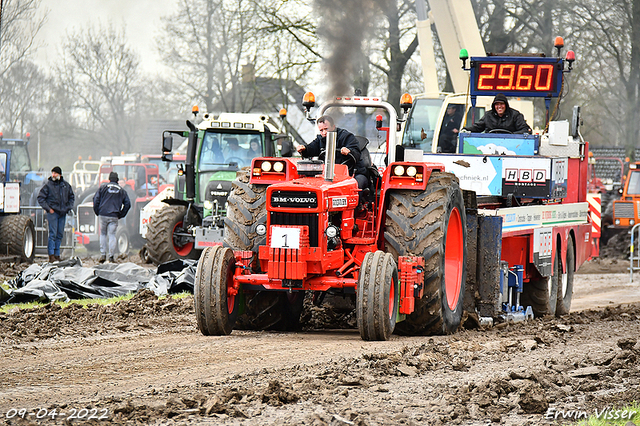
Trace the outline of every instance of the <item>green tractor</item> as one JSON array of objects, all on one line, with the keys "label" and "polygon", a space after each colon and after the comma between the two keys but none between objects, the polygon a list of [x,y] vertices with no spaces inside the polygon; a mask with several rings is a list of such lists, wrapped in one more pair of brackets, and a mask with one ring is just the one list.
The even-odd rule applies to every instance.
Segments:
[{"label": "green tractor", "polygon": [[164,199],[162,205],[150,216],[147,230],[145,251],[148,259],[157,264],[180,258],[197,259],[204,248],[222,244],[228,195],[239,171],[250,166],[253,159],[258,157],[291,156],[295,150],[292,141],[275,120],[263,114],[237,113],[223,113],[217,116],[205,113],[198,126],[187,120],[188,131],[164,130],[163,135],[163,161],[172,161],[173,134],[187,138],[186,159],[183,168],[180,164],[173,197]]}]

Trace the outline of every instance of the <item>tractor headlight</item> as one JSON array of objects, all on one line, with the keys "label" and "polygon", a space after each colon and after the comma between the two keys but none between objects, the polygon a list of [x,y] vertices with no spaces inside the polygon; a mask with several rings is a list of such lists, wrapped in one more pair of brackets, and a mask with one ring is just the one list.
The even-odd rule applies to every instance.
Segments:
[{"label": "tractor headlight", "polygon": [[630,225],[631,226],[632,226],[636,223],[635,222],[633,219],[629,221]]},{"label": "tractor headlight", "polygon": [[280,162],[275,162],[273,166],[273,170],[278,173],[283,171],[284,169],[284,163]]},{"label": "tractor headlight", "polygon": [[263,224],[258,224],[256,228],[256,233],[260,236],[262,236],[266,234],[266,226]]},{"label": "tractor headlight", "polygon": [[615,223],[616,225],[620,225],[620,219],[615,219]]},{"label": "tractor headlight", "polygon": [[85,225],[80,225],[79,229],[81,233],[82,232],[85,232]]},{"label": "tractor headlight", "polygon": [[267,161],[264,161],[261,165],[261,167],[262,171],[267,172],[271,171],[272,167],[272,166],[271,162]]},{"label": "tractor headlight", "polygon": [[338,229],[336,226],[332,225],[330,225],[326,230],[325,232],[328,238],[334,238],[336,237],[338,233]]},{"label": "tractor headlight", "polygon": [[394,168],[394,174],[397,176],[401,176],[403,175],[405,170],[404,167],[405,166],[399,165]]},{"label": "tractor headlight", "polygon": [[213,204],[212,201],[208,200],[205,200],[204,203],[204,208],[208,210],[211,210],[213,208]]},{"label": "tractor headlight", "polygon": [[411,166],[407,168],[406,172],[408,176],[413,177],[417,174],[417,170],[416,167],[412,166]]},{"label": "tractor headlight", "polygon": [[94,225],[90,225],[89,227],[89,231],[92,232],[96,231],[95,230],[95,226]]}]

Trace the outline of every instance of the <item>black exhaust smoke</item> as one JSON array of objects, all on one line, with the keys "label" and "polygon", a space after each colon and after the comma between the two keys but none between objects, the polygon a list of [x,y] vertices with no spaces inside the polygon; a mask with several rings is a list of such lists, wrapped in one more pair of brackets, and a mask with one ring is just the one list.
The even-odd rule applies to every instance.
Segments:
[{"label": "black exhaust smoke", "polygon": [[327,52],[324,56],[323,60],[330,84],[328,96],[335,96],[349,95],[353,93],[352,87],[355,77],[363,68],[364,61],[368,61],[364,42],[372,38],[375,24],[381,10],[387,10],[388,4],[391,0],[315,0],[314,7],[317,15],[321,17],[317,33],[326,45]]}]

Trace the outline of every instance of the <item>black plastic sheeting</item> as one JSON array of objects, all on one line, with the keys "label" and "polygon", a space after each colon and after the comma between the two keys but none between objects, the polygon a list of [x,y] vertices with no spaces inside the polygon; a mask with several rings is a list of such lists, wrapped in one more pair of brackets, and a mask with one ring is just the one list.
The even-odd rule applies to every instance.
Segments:
[{"label": "black plastic sheeting", "polygon": [[189,292],[193,293],[197,261],[185,259],[172,261],[159,265],[157,270],[142,267],[133,263],[114,264],[110,263],[98,265],[94,267],[83,267],[79,258],[73,258],[62,262],[31,265],[12,280],[6,283],[12,288],[6,291],[0,287],[0,305],[18,303],[58,301],[68,301],[72,299],[103,298],[117,297],[143,289],[149,289],[159,296],[171,293]]}]

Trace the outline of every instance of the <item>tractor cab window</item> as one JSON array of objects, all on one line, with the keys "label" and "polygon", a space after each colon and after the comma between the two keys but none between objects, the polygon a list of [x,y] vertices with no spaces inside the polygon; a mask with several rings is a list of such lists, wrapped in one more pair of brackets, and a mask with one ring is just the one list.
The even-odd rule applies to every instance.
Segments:
[{"label": "tractor cab window", "polygon": [[419,148],[426,152],[430,152],[431,150],[434,135],[438,121],[438,117],[443,103],[442,99],[416,99],[408,118],[402,143],[403,146],[411,148]]},{"label": "tractor cab window", "polygon": [[261,141],[260,137],[256,136],[250,139],[249,148],[247,153],[247,157],[246,157],[249,162],[255,158],[264,156],[263,145]]},{"label": "tractor cab window", "polygon": [[640,195],[640,171],[635,171],[630,173],[629,179],[629,183],[627,189],[627,194],[630,195]]},{"label": "tractor cab window", "polygon": [[[246,149],[249,147],[244,147],[240,145],[239,135],[225,135],[222,139],[221,145],[224,158],[224,162],[228,164],[233,162],[237,163],[240,167],[244,166],[245,161],[248,150]],[[244,146],[249,145],[245,143]]]},{"label": "tractor cab window", "polygon": [[5,175],[7,167],[7,154],[5,153],[0,153],[0,182],[4,182],[5,180]]},{"label": "tractor cab window", "polygon": [[11,150],[11,173],[24,172],[32,170],[28,150],[26,145],[7,145],[5,141],[0,148],[5,148]]},{"label": "tractor cab window", "polygon": [[469,109],[466,118],[465,124],[464,127],[468,127],[479,120],[484,116],[486,111],[484,107],[476,107],[475,110],[475,118],[472,113],[474,109],[470,108]]},{"label": "tractor cab window", "polygon": [[451,103],[447,105],[445,114],[442,120],[442,124],[438,136],[438,152],[449,153],[454,153],[457,151],[458,139],[458,134],[461,128],[464,112],[464,104],[457,104]]},{"label": "tractor cab window", "polygon": [[229,168],[234,162],[237,168],[241,168],[250,165],[252,159],[256,157],[264,155],[262,135],[254,133],[220,133],[206,132],[202,141],[198,162],[200,171],[209,171],[225,169]]}]

